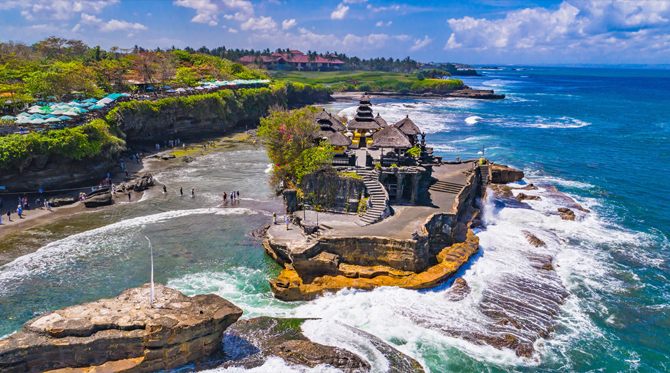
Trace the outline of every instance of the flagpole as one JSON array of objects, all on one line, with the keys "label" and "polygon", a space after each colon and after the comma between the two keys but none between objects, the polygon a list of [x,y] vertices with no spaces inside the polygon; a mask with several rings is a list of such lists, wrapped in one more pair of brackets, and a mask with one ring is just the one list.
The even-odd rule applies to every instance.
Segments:
[{"label": "flagpole", "polygon": [[150,307],[153,308],[154,294],[154,272],[153,253],[152,246],[150,240],[145,235],[145,237],[149,243],[151,259],[151,269],[150,280]]}]

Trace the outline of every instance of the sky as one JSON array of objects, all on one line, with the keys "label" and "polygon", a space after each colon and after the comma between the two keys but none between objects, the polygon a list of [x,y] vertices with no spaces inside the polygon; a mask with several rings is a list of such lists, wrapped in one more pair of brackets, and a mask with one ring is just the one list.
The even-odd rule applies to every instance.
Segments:
[{"label": "sky", "polygon": [[661,0],[647,1],[570,0],[556,1],[391,1],[369,0],[310,1],[270,0],[80,0],[74,1],[0,0],[0,42],[12,40],[31,44],[51,35],[82,40],[91,46],[131,48],[135,45],[153,49],[157,47],[216,47],[266,49],[286,48],[346,53],[364,58],[379,57],[403,58],[407,56],[422,62],[458,62],[472,64],[513,64],[522,65],[545,64],[593,64],[612,65],[635,64],[668,64],[670,60],[670,1]]}]

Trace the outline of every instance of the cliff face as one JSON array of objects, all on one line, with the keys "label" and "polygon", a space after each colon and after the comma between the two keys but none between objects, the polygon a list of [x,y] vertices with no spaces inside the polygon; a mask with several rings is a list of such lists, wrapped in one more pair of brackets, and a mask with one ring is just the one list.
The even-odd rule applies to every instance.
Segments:
[{"label": "cliff face", "polygon": [[208,135],[221,135],[232,131],[256,127],[261,117],[267,115],[272,106],[292,107],[319,102],[328,102],[331,98],[326,89],[304,89],[297,91],[290,86],[279,88],[264,88],[233,91],[222,91],[214,93],[187,97],[163,99],[156,102],[134,102],[122,104],[113,116],[122,131],[126,134],[128,142],[154,142],[178,138],[183,139],[201,138]]},{"label": "cliff face", "polygon": [[116,165],[116,161],[102,157],[77,161],[65,158],[51,159],[56,157],[41,156],[30,160],[22,171],[16,170],[0,173],[0,186],[5,186],[7,192],[36,192],[40,189],[48,190],[63,189],[75,187],[96,185],[106,177],[106,173]]},{"label": "cliff face", "polygon": [[68,372],[149,372],[174,368],[207,356],[220,349],[223,332],[242,315],[242,310],[219,296],[212,294],[188,297],[179,292],[156,284],[154,306],[149,305],[149,284],[142,287],[127,290],[118,297],[111,299],[105,299],[50,312],[27,322],[23,329],[0,342],[0,372],[41,372],[45,371]]}]

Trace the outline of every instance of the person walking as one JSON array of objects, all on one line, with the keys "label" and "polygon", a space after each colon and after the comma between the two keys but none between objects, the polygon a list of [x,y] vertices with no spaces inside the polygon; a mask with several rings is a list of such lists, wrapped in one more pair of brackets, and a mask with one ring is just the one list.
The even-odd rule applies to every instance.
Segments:
[{"label": "person walking", "polygon": [[290,221],[288,215],[287,216],[286,214],[285,219],[286,230],[289,230],[289,225]]},{"label": "person walking", "polygon": [[276,212],[273,212],[273,225],[276,225],[277,223],[277,216]]},{"label": "person walking", "polygon": [[130,203],[131,200],[131,193],[129,190],[128,195],[128,199]]},{"label": "person walking", "polygon": [[190,194],[191,192],[191,197],[194,197],[195,195],[195,190],[196,189],[192,188]]},{"label": "person walking", "polygon": [[7,217],[9,222],[12,222],[11,216],[11,212],[9,209],[7,212]]},{"label": "person walking", "polygon": [[181,186],[179,192],[180,192],[180,196],[183,196],[183,190]]},{"label": "person walking", "polygon": [[224,191],[223,193],[223,203],[226,204],[227,204],[227,195]]},{"label": "person walking", "polygon": [[24,219],[23,218],[22,214],[23,210],[21,206],[20,205],[17,209],[17,213],[20,219]]},{"label": "person walking", "polygon": [[48,211],[52,211],[51,205],[50,202],[47,201],[46,203],[46,207]]},{"label": "person walking", "polygon": [[167,194],[167,190],[165,185],[163,185],[163,191],[166,195]]}]

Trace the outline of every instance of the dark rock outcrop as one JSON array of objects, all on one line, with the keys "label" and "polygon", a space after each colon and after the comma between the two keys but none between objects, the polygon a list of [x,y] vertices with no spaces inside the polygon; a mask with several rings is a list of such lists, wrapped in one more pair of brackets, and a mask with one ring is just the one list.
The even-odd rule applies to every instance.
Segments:
[{"label": "dark rock outcrop", "polygon": [[62,195],[64,196],[59,196],[48,199],[48,201],[52,207],[59,207],[69,205],[77,202],[80,199],[75,195]]},{"label": "dark rock outcrop", "polygon": [[[370,372],[373,368],[369,362],[362,356],[342,348],[325,345],[311,341],[302,331],[302,326],[306,321],[320,322],[314,319],[288,319],[264,317],[238,321],[225,332],[223,343],[227,361],[224,362],[223,367],[243,367],[248,369],[262,366],[269,357],[280,357],[289,364],[310,367],[322,364],[326,364],[346,372]],[[403,354],[373,335],[343,324],[335,323],[335,327],[345,329],[348,334],[355,338],[361,338],[369,341],[374,351],[366,351],[371,354],[380,353],[389,361],[388,373],[423,372],[421,365],[413,359]]]},{"label": "dark rock outcrop", "polygon": [[357,178],[342,176],[336,173],[322,172],[309,173],[303,177],[300,189],[307,195],[313,196],[311,203],[321,206],[322,210],[337,212],[357,212],[359,202],[366,189],[362,178]]},{"label": "dark rock outcrop", "polygon": [[541,200],[541,197],[532,195],[527,195],[523,193],[519,193],[516,197],[516,200],[519,202],[526,200]]},{"label": "dark rock outcrop", "polygon": [[492,183],[503,184],[521,181],[524,177],[524,172],[504,165],[491,164],[490,174]]},{"label": "dark rock outcrop", "polygon": [[564,220],[574,221],[576,218],[575,212],[568,208],[558,208],[558,210],[560,217]]},{"label": "dark rock outcrop", "polygon": [[530,244],[536,247],[546,247],[546,243],[528,231],[523,230],[523,233],[526,238]]},{"label": "dark rock outcrop", "polygon": [[453,284],[445,293],[445,299],[452,301],[459,301],[465,299],[469,295],[471,290],[465,279],[459,277],[454,280]]},{"label": "dark rock outcrop", "polygon": [[116,298],[101,300],[46,313],[25,323],[23,329],[0,342],[0,373],[56,371],[61,372],[149,372],[174,368],[205,357],[220,349],[223,332],[242,315],[242,310],[219,296],[211,294],[188,297],[175,290],[156,284],[153,308],[149,303],[149,283],[141,287],[126,290]]},{"label": "dark rock outcrop", "polygon": [[111,205],[113,203],[112,194],[108,192],[102,194],[98,194],[92,197],[88,197],[83,202],[86,207],[89,208]]}]

